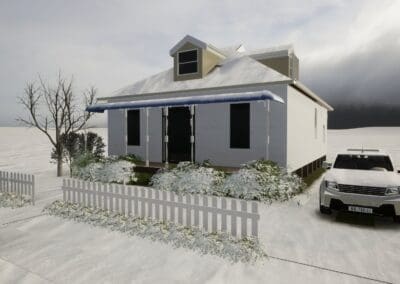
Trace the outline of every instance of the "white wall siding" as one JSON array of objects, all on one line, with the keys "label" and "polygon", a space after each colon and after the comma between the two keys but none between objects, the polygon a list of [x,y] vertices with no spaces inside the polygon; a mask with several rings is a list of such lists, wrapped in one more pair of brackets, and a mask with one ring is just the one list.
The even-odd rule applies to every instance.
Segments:
[{"label": "white wall siding", "polygon": [[[209,159],[212,164],[224,166],[236,166],[255,159],[266,158],[267,126],[267,113],[263,102],[250,102],[250,149],[230,149],[230,103],[196,105],[195,122],[195,159],[199,162]],[[251,90],[268,89],[282,98],[285,104],[270,101],[270,134],[269,159],[275,161],[281,166],[286,166],[286,154],[287,133],[286,124],[287,118],[286,109],[287,85],[283,84],[265,87],[249,88]],[[109,151],[110,155],[136,154],[145,160],[146,156],[146,114],[145,109],[141,109],[140,136],[140,146],[126,146],[127,124],[125,110],[114,110],[108,111],[108,131]],[[162,113],[161,108],[151,108],[149,112],[149,161],[154,162],[162,162]]]},{"label": "white wall siding", "polygon": [[[287,137],[288,141],[287,146],[287,166],[289,170],[296,170],[313,161],[325,155],[327,151],[327,138],[323,131],[327,129],[327,110],[292,87],[288,86],[287,106],[288,108]],[[315,134],[315,108],[317,111],[317,129]]]},{"label": "white wall siding", "polygon": [[[127,127],[126,110],[112,110],[108,111],[108,128],[109,154],[112,155],[136,154],[144,160],[146,159],[146,109],[140,109],[140,146],[127,146]],[[162,162],[162,123],[161,108],[154,108],[149,110],[149,160],[152,162]]]},{"label": "white wall siding", "polygon": [[[154,162],[161,162],[162,160],[162,113],[160,108],[150,108],[149,111],[149,161]],[[140,109],[140,146],[135,146],[127,145],[127,154],[134,154],[140,157],[144,162],[146,159],[146,109]]]},{"label": "white wall siding", "polygon": [[[162,162],[162,108],[153,108],[149,110],[149,160],[152,162]],[[145,138],[145,133],[146,125],[145,116],[144,116],[141,123],[141,126],[143,130],[143,138]],[[141,112],[145,113],[145,109]],[[145,159],[145,156],[142,157]],[[145,144],[145,140],[144,141]]]},{"label": "white wall siding", "polygon": [[109,110],[107,114],[108,118],[108,151],[109,155],[121,155],[125,154],[126,150],[126,132],[125,134],[126,125],[125,110]]},{"label": "white wall siding", "polygon": [[[263,102],[250,102],[250,149],[230,149],[230,103],[201,105],[196,107],[196,131],[195,135],[196,155],[196,161],[200,162],[208,159],[212,164],[224,166],[237,166],[251,160],[265,158],[266,156],[267,118],[266,109]],[[286,150],[285,146],[286,142],[286,129],[285,125],[286,121],[286,106],[275,102],[271,102],[270,129],[270,144],[269,148],[270,158],[278,163],[282,166],[285,166],[286,158]],[[268,89],[281,97],[286,101],[286,86],[273,86]]]}]

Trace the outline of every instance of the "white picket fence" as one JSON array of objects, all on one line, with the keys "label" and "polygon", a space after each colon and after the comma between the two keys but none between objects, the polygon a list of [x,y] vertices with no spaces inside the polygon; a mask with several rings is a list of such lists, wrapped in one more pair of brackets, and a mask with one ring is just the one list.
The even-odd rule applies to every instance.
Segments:
[{"label": "white picket fence", "polygon": [[22,196],[28,196],[33,205],[35,204],[35,179],[34,175],[26,174],[22,173],[10,172],[0,171],[0,191],[3,192],[11,193]]},{"label": "white picket fence", "polygon": [[207,232],[227,232],[236,237],[240,236],[242,237],[251,236],[258,237],[258,228],[259,222],[258,203],[229,198],[200,195],[178,195],[173,192],[162,191],[146,187],[136,186],[128,186],[113,184],[96,183],[72,179],[64,179],[62,188],[64,201],[107,210],[114,211],[130,216],[142,217],[159,220],[167,220],[172,222],[190,227],[195,226],[202,229]]}]

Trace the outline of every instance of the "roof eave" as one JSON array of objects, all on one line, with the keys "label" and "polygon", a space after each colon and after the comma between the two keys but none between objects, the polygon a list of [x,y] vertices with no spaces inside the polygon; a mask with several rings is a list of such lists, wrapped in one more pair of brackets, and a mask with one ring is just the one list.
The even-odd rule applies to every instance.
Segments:
[{"label": "roof eave", "polygon": [[173,56],[184,44],[188,42],[192,44],[201,48],[207,48],[208,44],[204,42],[193,37],[189,35],[186,35],[183,39],[178,42],[175,46],[171,48],[169,52],[170,56]]},{"label": "roof eave", "polygon": [[144,93],[126,95],[120,96],[116,96],[100,97],[97,99],[103,101],[110,100],[122,100],[126,99],[139,98],[143,96],[149,96],[164,95],[171,94],[190,93],[194,92],[213,91],[213,90],[218,91],[225,88],[227,89],[231,89],[249,87],[253,87],[265,85],[288,84],[292,83],[294,81],[290,79],[291,80],[286,80],[270,82],[262,82],[249,84],[233,85],[229,85],[217,87],[202,88],[185,90],[174,90],[162,92]]},{"label": "roof eave", "polygon": [[334,108],[317,95],[307,87],[299,81],[293,80],[291,86],[299,90],[325,108],[329,111],[333,111],[334,109]]},{"label": "roof eave", "polygon": [[188,42],[200,48],[211,52],[214,53],[223,58],[227,57],[217,48],[213,46],[212,45],[195,38],[189,35],[186,35],[183,39],[178,42],[175,46],[171,48],[169,52],[170,56],[174,56],[184,44]]}]

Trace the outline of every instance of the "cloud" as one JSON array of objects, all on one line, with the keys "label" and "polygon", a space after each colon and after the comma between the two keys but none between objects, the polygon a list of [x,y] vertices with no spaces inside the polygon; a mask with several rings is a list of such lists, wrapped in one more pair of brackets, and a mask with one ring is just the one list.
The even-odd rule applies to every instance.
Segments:
[{"label": "cloud", "polygon": [[242,1],[185,1],[181,0],[163,1],[49,1],[39,0],[35,1],[1,1],[0,6],[0,79],[0,123],[12,123],[23,111],[16,101],[16,97],[22,94],[25,83],[36,78],[38,73],[52,81],[60,68],[67,75],[75,75],[76,93],[93,84],[97,87],[101,96],[105,96],[117,89],[170,67],[173,62],[168,54],[169,49],[186,34],[191,34],[217,46],[226,46],[243,42],[248,49],[293,43],[300,60],[301,80],[323,97],[334,102],[347,100],[351,103],[362,98],[366,103],[374,101],[379,93],[382,98],[399,101],[396,95],[399,86],[397,82],[400,38],[400,21],[396,14],[400,9],[400,2],[387,0],[353,1],[338,0],[330,1],[307,0],[294,2],[289,0],[273,1],[256,0],[249,3]]},{"label": "cloud", "polygon": [[391,104],[400,105],[400,82],[397,78],[400,71],[400,67],[397,63],[400,58],[400,20],[395,12],[400,10],[400,2],[379,2],[381,5],[367,5],[360,11],[352,22],[347,26],[348,32],[343,34],[332,34],[333,40],[330,46],[323,46],[315,52],[311,52],[306,55],[303,64],[302,78],[309,85],[321,96],[336,105],[349,105],[353,104],[372,105],[378,104],[383,105]]}]

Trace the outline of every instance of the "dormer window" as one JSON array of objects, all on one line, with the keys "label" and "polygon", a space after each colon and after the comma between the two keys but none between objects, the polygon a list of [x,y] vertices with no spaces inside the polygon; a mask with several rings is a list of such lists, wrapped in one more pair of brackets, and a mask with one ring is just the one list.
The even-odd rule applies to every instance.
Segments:
[{"label": "dormer window", "polygon": [[194,50],[190,50],[178,52],[178,75],[181,75],[198,73],[198,49],[192,49]]}]

